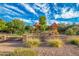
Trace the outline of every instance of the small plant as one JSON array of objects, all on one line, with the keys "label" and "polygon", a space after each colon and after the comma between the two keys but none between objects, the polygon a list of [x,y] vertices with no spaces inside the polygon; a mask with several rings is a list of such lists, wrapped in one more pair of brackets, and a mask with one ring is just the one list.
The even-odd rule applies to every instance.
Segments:
[{"label": "small plant", "polygon": [[68,43],[74,44],[75,45],[79,45],[79,39],[78,38],[75,38],[68,40]]},{"label": "small plant", "polygon": [[55,47],[62,47],[63,45],[63,41],[59,39],[49,39],[48,42],[49,45]]},{"label": "small plant", "polygon": [[36,39],[29,39],[25,41],[25,46],[30,47],[38,47],[40,44],[41,43],[40,40],[35,38]]},{"label": "small plant", "polygon": [[12,56],[37,56],[38,54],[38,52],[29,48],[26,49],[22,48],[18,48],[20,49],[16,49],[11,53],[9,54]]}]

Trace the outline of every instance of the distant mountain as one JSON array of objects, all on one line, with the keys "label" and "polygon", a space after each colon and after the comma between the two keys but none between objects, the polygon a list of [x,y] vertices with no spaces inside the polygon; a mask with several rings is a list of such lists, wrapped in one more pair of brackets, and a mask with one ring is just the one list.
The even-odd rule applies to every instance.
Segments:
[{"label": "distant mountain", "polygon": [[79,4],[77,3],[56,3],[58,4],[54,3],[39,3],[41,4],[37,3],[0,3],[0,18],[4,19],[6,21],[10,21],[15,18],[18,18],[26,22],[27,24],[32,25],[36,22],[38,22],[40,16],[44,15],[45,17],[46,15],[47,22],[48,24],[52,24],[54,21],[54,20],[59,23],[64,22],[62,23],[66,23],[67,21],[67,23],[74,22],[79,22]]}]

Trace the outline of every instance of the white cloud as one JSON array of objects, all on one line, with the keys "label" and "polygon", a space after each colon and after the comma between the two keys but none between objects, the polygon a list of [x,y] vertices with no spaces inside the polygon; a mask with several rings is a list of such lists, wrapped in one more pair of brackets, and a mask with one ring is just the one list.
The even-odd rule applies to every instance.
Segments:
[{"label": "white cloud", "polygon": [[69,9],[71,10],[67,11],[68,8],[64,8],[60,11],[62,11],[62,14],[56,14],[54,15],[55,19],[60,18],[66,18],[64,19],[72,18],[79,17],[79,11],[74,11],[74,9]]},{"label": "white cloud", "polygon": [[29,19],[19,18],[15,17],[14,19],[18,19],[25,22],[25,23],[29,23],[32,24],[40,21],[36,20],[33,20]]},{"label": "white cloud", "polygon": [[49,6],[45,3],[44,4],[42,3],[36,3],[34,4],[38,6],[39,7],[34,6],[35,8],[46,14],[47,14],[49,10]]},{"label": "white cloud", "polygon": [[54,15],[55,19],[60,18],[60,15],[56,14]]},{"label": "white cloud", "polygon": [[42,9],[43,12],[46,13],[49,11],[49,7],[45,7],[45,5]]},{"label": "white cloud", "polygon": [[36,3],[34,4],[40,7],[42,7],[42,4],[38,3]]},{"label": "white cloud", "polygon": [[40,7],[43,13],[47,13],[49,10],[49,6],[48,5],[44,3],[45,4],[35,4]]},{"label": "white cloud", "polygon": [[33,7],[33,8],[37,10],[40,10],[42,12],[41,8],[37,6],[36,5],[35,3]]},{"label": "white cloud", "polygon": [[60,21],[60,23],[69,24],[73,24],[73,22],[64,21]]},{"label": "white cloud", "polygon": [[47,20],[47,24],[50,25],[54,23],[58,23],[56,24],[60,23],[56,20]]},{"label": "white cloud", "polygon": [[41,8],[45,6],[47,4],[45,3],[35,3],[35,5],[39,6]]},{"label": "white cloud", "polygon": [[37,14],[33,8],[27,4],[23,3],[21,3],[27,10],[35,14],[36,16]]},{"label": "white cloud", "polygon": [[[4,12],[5,13],[13,15],[18,15],[16,16],[20,15],[20,14],[13,11],[5,7],[2,7],[2,10],[6,10]],[[3,12],[2,12],[2,13],[3,13]]]},{"label": "white cloud", "polygon": [[58,8],[57,3],[54,3],[54,7],[53,5],[54,10],[56,10],[57,11],[59,7]]},{"label": "white cloud", "polygon": [[8,15],[6,15],[2,17],[11,19],[13,18]]},{"label": "white cloud", "polygon": [[66,13],[69,8],[67,7],[65,7],[61,9],[62,11],[62,13]]},{"label": "white cloud", "polygon": [[25,22],[30,23],[31,23],[31,20],[27,19],[19,18],[15,18]]},{"label": "white cloud", "polygon": [[5,7],[11,8],[21,13],[25,14],[25,12],[16,7],[9,5],[5,4],[4,3]]},{"label": "white cloud", "polygon": [[72,9],[70,9],[70,10],[61,14],[61,17],[64,18],[72,18],[79,17],[79,11],[75,11]]},{"label": "white cloud", "polygon": [[76,3],[76,6],[79,7],[79,3]]},{"label": "white cloud", "polygon": [[35,9],[40,11],[45,14],[47,21],[49,20],[49,16],[51,12],[50,9],[49,5],[45,3],[35,3],[34,7]]},{"label": "white cloud", "polygon": [[34,9],[38,10],[43,13],[46,14],[48,10],[48,6],[47,8],[46,4],[40,3],[35,3],[33,7],[34,7]]}]

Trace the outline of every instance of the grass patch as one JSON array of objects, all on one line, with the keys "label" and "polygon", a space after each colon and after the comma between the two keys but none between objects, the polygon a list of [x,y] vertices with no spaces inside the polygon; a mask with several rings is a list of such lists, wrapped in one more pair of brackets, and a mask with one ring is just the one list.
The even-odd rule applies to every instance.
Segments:
[{"label": "grass patch", "polygon": [[36,47],[40,46],[41,43],[39,39],[35,38],[33,39],[29,39],[25,41],[24,42],[25,46],[30,47]]},{"label": "grass patch", "polygon": [[78,38],[74,38],[69,40],[68,39],[68,43],[75,45],[79,45],[79,39]]},{"label": "grass patch", "polygon": [[46,42],[48,42],[48,45],[55,47],[59,47],[58,48],[63,46],[63,41],[60,39],[50,39]]},{"label": "grass patch", "polygon": [[15,49],[14,51],[10,53],[10,56],[37,56],[38,54],[38,52],[29,48],[25,49],[27,48],[18,48],[20,49]]}]

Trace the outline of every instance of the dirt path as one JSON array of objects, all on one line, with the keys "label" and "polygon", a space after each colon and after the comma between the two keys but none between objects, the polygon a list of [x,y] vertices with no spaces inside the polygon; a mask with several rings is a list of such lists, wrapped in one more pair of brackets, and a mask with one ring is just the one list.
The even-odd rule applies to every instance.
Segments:
[{"label": "dirt path", "polygon": [[13,51],[14,49],[23,47],[23,43],[21,41],[17,41],[13,40],[12,41],[8,41],[0,43],[0,51],[5,52],[9,51]]}]

